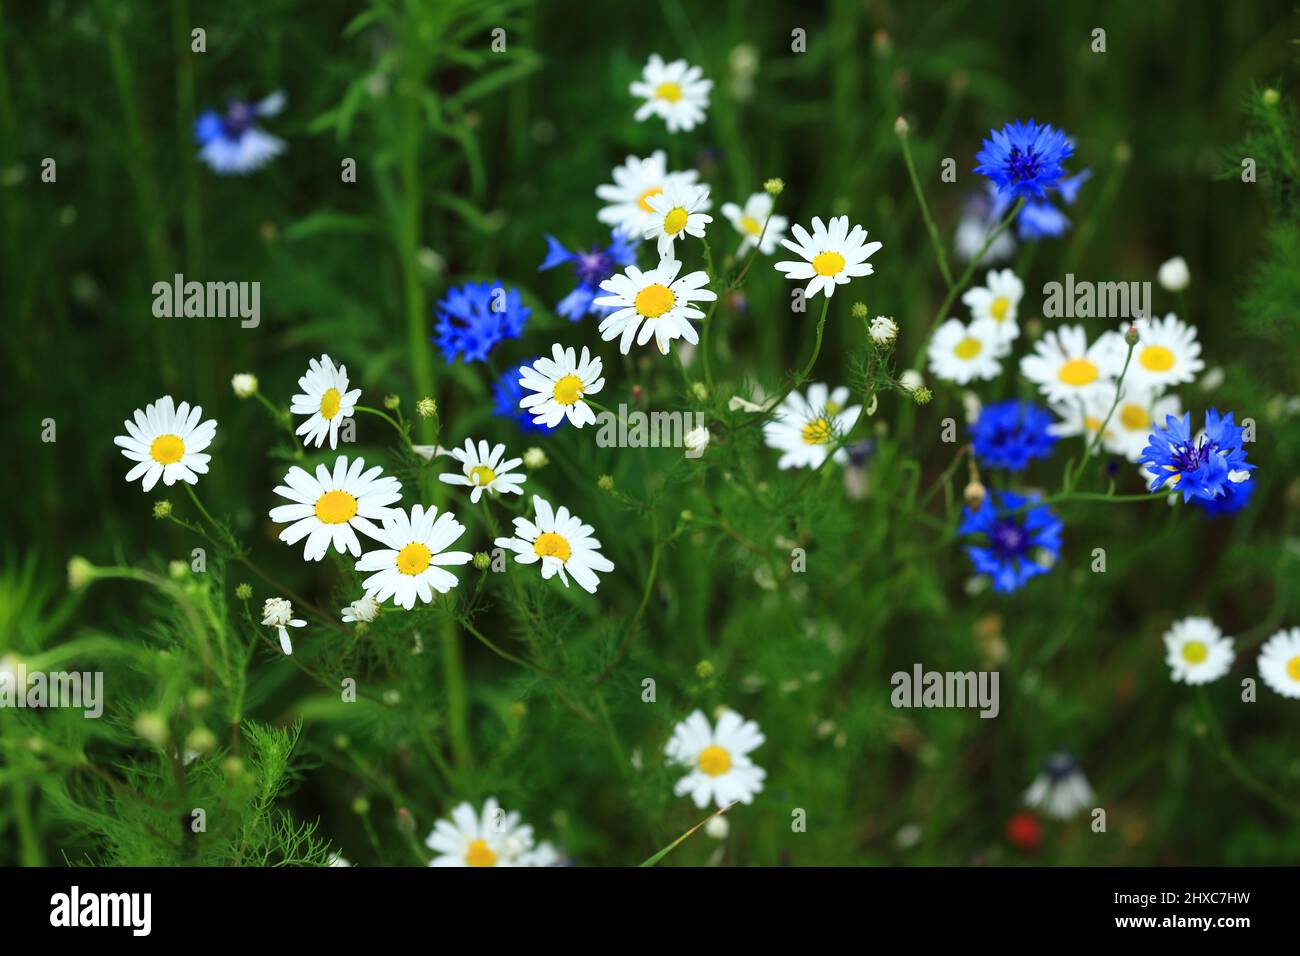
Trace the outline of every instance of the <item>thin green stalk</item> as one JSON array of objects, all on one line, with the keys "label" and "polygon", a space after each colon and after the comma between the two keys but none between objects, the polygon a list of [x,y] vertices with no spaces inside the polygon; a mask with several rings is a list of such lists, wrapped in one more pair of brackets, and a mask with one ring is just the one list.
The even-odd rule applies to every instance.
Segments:
[{"label": "thin green stalk", "polygon": [[917,174],[910,147],[910,136],[905,126],[896,125],[895,129],[901,148],[911,183],[921,209],[922,214],[938,264],[946,285],[951,289],[952,285],[952,278],[945,251]]}]

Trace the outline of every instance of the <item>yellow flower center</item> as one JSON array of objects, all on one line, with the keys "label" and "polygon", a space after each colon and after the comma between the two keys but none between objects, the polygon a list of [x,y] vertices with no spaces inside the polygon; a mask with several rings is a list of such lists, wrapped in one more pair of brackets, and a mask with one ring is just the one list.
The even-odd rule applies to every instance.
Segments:
[{"label": "yellow flower center", "polygon": [[330,420],[338,414],[340,407],[341,396],[337,389],[331,387],[323,395],[320,404],[320,413],[323,418]]},{"label": "yellow flower center", "polygon": [[357,500],[350,494],[341,490],[332,490],[324,493],[317,501],[315,507],[315,512],[318,519],[325,524],[341,524],[347,522],[357,514]]},{"label": "yellow flower center", "polygon": [[675,103],[682,98],[682,92],[681,88],[677,83],[669,82],[663,82],[656,88],[655,97]]},{"label": "yellow flower center", "polygon": [[496,477],[495,472],[489,467],[485,465],[478,465],[471,470],[469,477],[481,486],[488,486]]},{"label": "yellow flower center", "polygon": [[823,276],[833,277],[845,268],[845,259],[840,253],[832,251],[819,253],[812,261],[812,266],[816,274]]},{"label": "yellow flower center", "polygon": [[484,840],[478,839],[471,842],[467,850],[465,858],[466,864],[471,867],[490,867],[496,864],[497,855]]},{"label": "yellow flower center", "polygon": [[643,191],[638,198],[637,203],[642,210],[648,213],[654,212],[648,201],[651,197],[661,194],[663,191],[662,187],[654,186]]},{"label": "yellow flower center", "polygon": [[155,461],[162,465],[168,465],[180,461],[184,454],[185,448],[183,440],[172,434],[165,434],[154,439],[150,447],[150,454]]},{"label": "yellow flower center", "polygon": [[1182,647],[1182,655],[1184,660],[1191,664],[1199,664],[1204,662],[1208,655],[1208,649],[1204,643],[1197,641],[1190,641]]},{"label": "yellow flower center", "polygon": [[1300,655],[1290,659],[1286,666],[1286,671],[1289,677],[1295,681],[1300,682]]},{"label": "yellow flower center", "polygon": [[740,220],[740,230],[745,233],[750,235],[757,236],[761,234],[762,230],[762,224],[755,218],[748,216],[743,216]]},{"label": "yellow flower center", "polygon": [[556,557],[562,562],[566,562],[571,554],[571,549],[567,540],[562,536],[553,532],[544,532],[538,536],[534,543],[535,553],[540,557]]},{"label": "yellow flower center", "polygon": [[667,235],[674,236],[681,232],[687,224],[688,218],[688,212],[682,207],[675,207],[666,214],[664,221],[664,230]]},{"label": "yellow flower center", "polygon": [[647,286],[637,293],[635,300],[636,311],[641,315],[648,318],[657,318],[670,310],[675,305],[675,295],[670,289],[658,282]]},{"label": "yellow flower center", "polygon": [[1001,322],[1005,320],[1010,307],[1010,299],[1001,296],[994,299],[990,307],[990,312],[992,316],[996,321]]},{"label": "yellow flower center", "polygon": [[968,336],[960,341],[953,350],[956,357],[964,361],[969,361],[976,357],[982,350],[983,344],[979,339]]},{"label": "yellow flower center", "polygon": [[727,750],[717,745],[711,745],[700,752],[698,760],[699,769],[705,773],[715,777],[727,772],[731,768],[732,762]]},{"label": "yellow flower center", "polygon": [[1102,425],[1102,421],[1094,416],[1087,416],[1085,419],[1085,426],[1088,431],[1094,433],[1100,430]]},{"label": "yellow flower center", "polygon": [[428,547],[418,542],[411,542],[400,550],[396,559],[396,567],[402,574],[413,576],[423,573],[430,566],[432,554]]},{"label": "yellow flower center", "polygon": [[805,425],[802,429],[802,438],[805,444],[812,445],[825,444],[829,443],[832,437],[832,428],[827,419],[819,417]]},{"label": "yellow flower center", "polygon": [[1065,362],[1059,370],[1058,377],[1061,382],[1070,386],[1079,387],[1086,385],[1097,379],[1099,373],[1097,368],[1092,362],[1085,358],[1076,358]]},{"label": "yellow flower center", "polygon": [[575,374],[568,374],[557,381],[554,387],[554,398],[561,405],[571,405],[575,403],[582,397],[583,387],[582,381]]},{"label": "yellow flower center", "polygon": [[1150,416],[1142,406],[1134,404],[1126,404],[1121,408],[1120,415],[1121,424],[1128,430],[1137,431],[1150,429],[1151,421]]},{"label": "yellow flower center", "polygon": [[1139,362],[1146,369],[1153,372],[1165,372],[1174,366],[1174,354],[1166,347],[1155,345],[1149,345],[1144,348],[1139,356]]}]

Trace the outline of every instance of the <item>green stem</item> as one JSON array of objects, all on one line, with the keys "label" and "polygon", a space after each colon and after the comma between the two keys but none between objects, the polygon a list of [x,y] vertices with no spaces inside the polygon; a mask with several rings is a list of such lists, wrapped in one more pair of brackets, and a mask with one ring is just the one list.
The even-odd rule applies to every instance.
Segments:
[{"label": "green stem", "polygon": [[[937,227],[932,216],[917,174],[911,152],[909,133],[904,129],[895,128],[912,186],[917,198],[938,264],[946,285],[951,289],[952,285],[952,277],[943,245],[940,239]],[[978,261],[982,254],[973,261]]]}]

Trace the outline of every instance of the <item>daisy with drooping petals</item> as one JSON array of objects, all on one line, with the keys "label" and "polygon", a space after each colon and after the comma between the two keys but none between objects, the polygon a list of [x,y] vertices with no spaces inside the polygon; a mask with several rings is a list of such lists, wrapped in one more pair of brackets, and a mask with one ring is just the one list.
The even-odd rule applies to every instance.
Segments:
[{"label": "daisy with drooping petals", "polygon": [[714,301],[718,296],[706,287],[710,280],[705,272],[699,270],[677,279],[682,266],[680,260],[662,259],[656,268],[643,272],[634,265],[628,266],[624,274],[617,274],[601,283],[601,289],[610,294],[597,297],[593,303],[613,310],[600,323],[599,330],[604,341],[620,338],[620,351],[627,355],[635,336],[638,345],[645,344],[653,337],[661,353],[667,354],[670,342],[680,337],[692,344],[698,343],[698,334],[689,320],[703,318],[705,313],[692,306],[693,302]]},{"label": "daisy with drooping petals", "polygon": [[703,712],[696,710],[676,726],[664,750],[670,760],[690,768],[690,772],[676,783],[674,793],[678,796],[689,794],[697,807],[703,808],[713,801],[720,809],[736,802],[751,804],[756,793],[762,792],[766,771],[755,765],[748,755],[765,742],[765,738],[757,724],[725,708],[718,716],[716,726],[711,726]]},{"label": "daisy with drooping petals", "polygon": [[[845,407],[850,397],[849,388],[841,386],[832,392],[825,383],[810,384],[806,398],[797,390],[792,390],[773,414],[773,419],[763,425],[766,445],[783,453],[777,464],[780,469],[807,467],[817,469],[824,463],[833,446],[837,444],[851,431],[861,412],[861,405]],[[841,465],[850,459],[849,451],[842,447],[834,452],[834,461]]]},{"label": "daisy with drooping petals", "polygon": [[771,255],[783,238],[789,221],[786,217],[772,214],[774,198],[766,190],[749,196],[743,208],[734,203],[724,203],[720,211],[743,238],[736,255],[742,256],[757,245],[762,255]]},{"label": "daisy with drooping petals", "polygon": [[[657,150],[647,158],[627,157],[624,164],[612,170],[613,183],[597,186],[596,196],[609,204],[597,213],[598,220],[627,236],[635,236],[638,240],[654,225],[655,214],[649,203],[650,199],[660,194],[671,185],[694,185],[698,175],[696,171],[668,172],[666,166],[666,153],[662,150]],[[699,210],[707,211],[707,204]]]},{"label": "daisy with drooping petals", "polygon": [[472,439],[467,439],[464,448],[455,448],[450,451],[451,456],[461,462],[463,473],[444,473],[438,477],[444,483],[471,487],[471,501],[476,504],[486,490],[496,494],[523,493],[520,486],[524,479],[523,474],[511,470],[522,463],[523,458],[514,458],[503,461],[505,444],[490,445],[485,441],[480,441],[476,447]]},{"label": "daisy with drooping petals", "polygon": [[880,241],[865,242],[867,231],[857,224],[849,231],[847,215],[831,218],[829,228],[818,216],[812,219],[813,231],[811,235],[798,223],[791,228],[797,242],[782,238],[781,244],[801,257],[805,261],[784,261],[775,263],[775,268],[788,278],[798,281],[811,280],[806,288],[805,296],[812,299],[820,290],[828,297],[832,296],[836,286],[846,284],[853,278],[873,274],[874,268],[866,260],[883,245]]},{"label": "daisy with drooping petals", "polygon": [[[1139,387],[1130,388],[1126,379],[1121,397],[1103,437],[1103,446],[1109,453],[1121,455],[1131,462],[1136,462],[1141,458],[1153,430],[1159,427],[1156,423],[1166,421],[1169,416],[1181,417],[1182,407],[1178,395],[1170,394],[1161,396],[1158,391]],[[1102,411],[1103,416],[1113,400],[1113,390],[1110,396],[1103,395],[1105,407]]]},{"label": "daisy with drooping petals", "polygon": [[1233,639],[1223,635],[1219,627],[1208,617],[1191,616],[1174,623],[1163,637],[1167,652],[1167,661],[1173,681],[1196,685],[1212,682],[1227,673],[1234,659]]},{"label": "daisy with drooping petals", "polygon": [[928,348],[929,369],[940,379],[964,386],[973,380],[986,380],[994,378],[1002,372],[1001,360],[1010,350],[1010,340],[1003,337],[996,322],[991,319],[976,319],[968,325],[955,318],[950,318],[935,331]]},{"label": "daisy with drooping petals", "polygon": [[1020,358],[1020,371],[1025,378],[1036,384],[1049,401],[1075,403],[1098,391],[1105,391],[1109,380],[1117,376],[1123,361],[1123,339],[1112,332],[1104,333],[1090,346],[1082,325],[1067,325],[1046,332],[1036,344],[1034,353]]},{"label": "daisy with drooping petals", "polygon": [[[1172,312],[1161,319],[1139,318],[1130,324],[1138,330],[1139,341],[1134,349],[1124,381],[1149,389],[1160,388],[1193,382],[1204,367],[1196,328],[1182,321]],[[1127,323],[1121,329],[1120,335],[1129,327]]]},{"label": "daisy with drooping petals", "polygon": [[1075,759],[1069,753],[1059,752],[1054,754],[1045,762],[1042,773],[1034,780],[1024,796],[1024,801],[1027,805],[1038,808],[1047,816],[1064,820],[1087,808],[1095,798],[1093,791]]},{"label": "daisy with drooping petals", "polygon": [[1001,337],[1009,341],[1014,340],[1019,334],[1017,319],[1018,306],[1024,294],[1024,284],[1009,268],[1000,271],[990,270],[986,277],[986,286],[972,288],[963,294],[962,302],[970,308],[974,319],[988,319],[995,323]]},{"label": "daisy with drooping petals", "polygon": [[536,844],[532,826],[521,824],[520,813],[503,811],[494,796],[485,801],[481,814],[476,812],[470,803],[464,802],[453,808],[450,819],[439,819],[426,841],[426,846],[438,854],[428,865],[432,867],[510,867],[555,865],[560,855],[548,843]]},{"label": "daisy with drooping petals", "polygon": [[516,553],[516,561],[521,564],[531,564],[540,561],[543,580],[558,574],[567,588],[569,574],[588,593],[595,593],[598,585],[597,571],[606,573],[614,569],[614,564],[600,552],[601,543],[591,535],[594,529],[569,512],[563,505],[555,512],[550,503],[538,496],[534,496],[535,522],[519,516],[514,519],[515,537],[499,537],[494,540],[497,546],[508,548]]},{"label": "daisy with drooping petals", "polygon": [[665,122],[669,132],[689,131],[704,119],[713,82],[702,78],[702,68],[689,66],[683,58],[666,64],[657,53],[651,54],[643,70],[641,78],[630,85],[630,93],[647,101],[636,110],[635,118],[639,123],[652,115],[660,116]]},{"label": "daisy with drooping petals", "polygon": [[1261,648],[1258,664],[1261,677],[1268,686],[1283,696],[1295,699],[1300,698],[1300,627],[1276,632]]},{"label": "daisy with drooping petals", "polygon": [[362,554],[361,546],[354,529],[375,538],[379,531],[371,522],[386,517],[401,497],[401,485],[395,477],[383,476],[382,467],[376,466],[363,473],[364,459],[358,458],[349,462],[348,456],[338,456],[332,472],[324,464],[318,465],[314,475],[297,466],[291,467],[284,477],[284,484],[275,488],[275,493],[290,500],[292,504],[277,506],[269,512],[270,519],[277,524],[290,524],[278,534],[280,540],[292,546],[305,537],[304,560],[321,561],[331,546],[340,553],[349,552],[355,557]]},{"label": "daisy with drooping petals", "polygon": [[352,602],[346,607],[342,609],[341,618],[344,623],[370,623],[378,616],[380,609],[379,605],[370,594],[364,594],[362,597]]},{"label": "daisy with drooping petals", "polygon": [[216,420],[201,421],[202,408],[182,401],[177,407],[169,394],[133,413],[133,420],[123,421],[127,434],[114,437],[114,444],[121,448],[123,456],[136,463],[127,473],[126,480],[132,482],[141,477],[143,490],[148,492],[161,480],[168,487],[180,480],[192,485],[197,483],[198,475],[206,473],[211,456],[203,452],[215,437]]},{"label": "daisy with drooping petals", "polygon": [[293,650],[287,627],[301,628],[305,626],[306,620],[293,618],[293,611],[291,603],[287,600],[282,598],[268,598],[264,603],[262,625],[272,627],[277,630],[282,651],[286,655],[291,655]]},{"label": "daisy with drooping petals", "polygon": [[466,528],[447,511],[439,515],[436,507],[425,508],[417,503],[409,513],[401,509],[394,509],[383,520],[382,530],[377,530],[373,537],[388,547],[366,552],[356,564],[357,571],[375,572],[362,582],[365,590],[379,605],[391,597],[395,604],[409,610],[413,608],[417,597],[424,603],[432,602],[434,592],[445,593],[458,584],[456,576],[442,566],[467,564],[473,557],[470,553],[443,550],[462,536]]},{"label": "daisy with drooping petals", "polygon": [[577,428],[596,422],[595,412],[582,400],[584,396],[598,393],[604,386],[602,359],[591,356],[587,347],[583,347],[580,359],[572,347],[564,349],[558,343],[553,345],[551,358],[539,358],[530,366],[521,366],[519,382],[522,388],[530,392],[520,400],[519,406],[533,415],[535,424],[553,427],[566,419]]},{"label": "daisy with drooping petals", "polygon": [[663,258],[675,258],[674,244],[677,239],[687,235],[704,238],[706,225],[712,221],[712,217],[702,212],[709,207],[709,190],[707,186],[670,183],[662,192],[650,197],[647,202],[653,213],[653,220],[644,233],[644,239],[656,239],[658,253]]},{"label": "daisy with drooping petals", "polygon": [[337,448],[338,432],[342,422],[354,415],[356,403],[361,394],[361,389],[348,390],[349,380],[344,365],[335,366],[329,355],[323,354],[320,359],[310,359],[308,372],[299,379],[299,387],[304,391],[293,396],[290,411],[294,414],[304,414],[309,416],[296,430],[296,434],[303,436],[304,443],[321,447],[328,435],[331,449]]}]

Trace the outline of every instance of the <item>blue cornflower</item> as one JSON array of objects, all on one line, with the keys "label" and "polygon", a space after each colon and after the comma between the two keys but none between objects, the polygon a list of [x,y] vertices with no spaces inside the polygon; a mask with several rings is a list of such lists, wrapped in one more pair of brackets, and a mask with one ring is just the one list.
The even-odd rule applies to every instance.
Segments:
[{"label": "blue cornflower", "polygon": [[283,107],[286,98],[282,92],[276,92],[255,104],[232,99],[224,116],[213,110],[206,110],[195,120],[195,138],[200,148],[199,157],[219,174],[242,174],[258,168],[283,151],[285,142],[261,130],[256,124],[259,119],[276,115]]},{"label": "blue cornflower", "polygon": [[1167,483],[1177,492],[1181,492],[1185,502],[1194,497],[1211,500],[1228,494],[1228,485],[1250,482],[1249,472],[1257,466],[1247,463],[1242,441],[1243,429],[1234,425],[1232,412],[1221,417],[1215,408],[1205,412],[1205,432],[1194,438],[1191,434],[1191,415],[1187,412],[1180,420],[1169,414],[1164,427],[1153,430],[1137,464],[1146,466],[1153,476],[1148,490],[1155,492]]},{"label": "blue cornflower", "polygon": [[[1022,208],[1016,220],[1016,231],[1021,241],[1031,241],[1046,238],[1055,238],[1064,234],[1071,225],[1070,219],[1048,198],[1030,197]],[[1050,191],[1058,192],[1062,201],[1067,205],[1072,205],[1077,198],[1082,184],[1092,177],[1091,169],[1085,169],[1077,175],[1064,179]],[[999,223],[1014,202],[1014,196],[996,191],[996,187],[989,185],[994,191],[994,203],[989,217],[992,225]]]},{"label": "blue cornflower", "polygon": [[1000,193],[1015,198],[1023,196],[1045,198],[1047,190],[1057,186],[1066,173],[1063,162],[1073,154],[1073,145],[1065,133],[1048,124],[1042,126],[1032,119],[1027,122],[1011,121],[1000,130],[991,130],[976,158],[979,164],[974,171],[987,177],[995,183]]},{"label": "blue cornflower", "polygon": [[571,251],[549,234],[545,237],[548,245],[547,254],[538,271],[542,271],[571,262],[578,284],[556,307],[557,313],[575,322],[587,314],[603,317],[614,309],[610,307],[593,305],[592,301],[599,293],[600,283],[614,275],[620,267],[635,263],[637,245],[631,238],[614,229],[609,246],[603,249],[595,243],[589,252]]},{"label": "blue cornflower", "polygon": [[517,289],[505,289],[501,281],[466,284],[449,290],[446,297],[436,305],[438,320],[433,339],[450,364],[459,354],[465,362],[485,360],[493,347],[501,340],[520,337],[531,310],[523,302]]},{"label": "blue cornflower", "polygon": [[984,543],[964,546],[977,572],[991,576],[995,592],[1010,593],[1018,590],[1032,577],[1050,572],[1060,554],[1062,522],[1048,507],[1041,505],[1021,508],[1039,500],[1037,495],[1023,496],[1010,492],[992,491],[976,511],[964,507],[958,535],[983,535]]},{"label": "blue cornflower", "polygon": [[1192,503],[1199,506],[1209,515],[1213,517],[1235,514],[1248,505],[1254,493],[1256,482],[1252,479],[1237,483],[1230,481],[1224,486],[1223,494],[1211,499],[1196,497]]},{"label": "blue cornflower", "polygon": [[1024,470],[1032,459],[1049,457],[1058,438],[1047,430],[1057,420],[1047,409],[1030,402],[1015,400],[1008,400],[984,406],[972,428],[973,449],[980,463],[989,468],[1003,468],[1014,471]]},{"label": "blue cornflower", "polygon": [[524,391],[520,383],[520,377],[524,369],[532,366],[539,359],[535,357],[509,369],[497,379],[492,388],[493,396],[493,415],[514,420],[523,432],[535,432],[548,433],[555,430],[556,426],[547,426],[536,423],[532,414],[520,408],[520,402],[524,396]]}]

